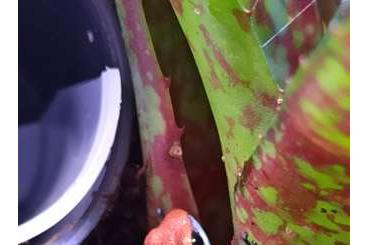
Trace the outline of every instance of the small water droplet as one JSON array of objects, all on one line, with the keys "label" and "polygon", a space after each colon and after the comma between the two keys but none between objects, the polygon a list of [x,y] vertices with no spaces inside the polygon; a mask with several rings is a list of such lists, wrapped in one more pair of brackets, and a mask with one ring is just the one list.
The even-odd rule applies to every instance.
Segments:
[{"label": "small water droplet", "polygon": [[173,158],[177,159],[181,159],[182,157],[182,153],[183,155],[182,149],[180,143],[181,142],[176,141],[175,140],[169,150],[169,155]]},{"label": "small water droplet", "polygon": [[162,208],[156,208],[156,213],[158,217],[163,218],[164,216],[164,212]]},{"label": "small water droplet", "polygon": [[293,236],[294,233],[293,230],[292,230],[287,226],[285,229],[285,233],[289,236]]},{"label": "small water droplet", "polygon": [[199,8],[195,8],[194,11],[198,16],[199,14],[200,16],[201,12]]},{"label": "small water droplet", "polygon": [[236,173],[238,177],[241,177],[242,175],[242,170],[243,169],[239,168],[237,169],[237,173]]},{"label": "small water droplet", "polygon": [[252,11],[244,7],[242,9],[245,13],[249,15],[250,13],[251,15]]},{"label": "small water droplet", "polygon": [[284,93],[284,89],[282,88],[278,85],[277,86],[278,90],[280,93]]},{"label": "small water droplet", "polygon": [[279,105],[283,103],[283,98],[279,97],[277,100],[277,104]]},{"label": "small water droplet", "polygon": [[222,156],[221,159],[224,163],[226,159],[225,160],[225,156]]}]

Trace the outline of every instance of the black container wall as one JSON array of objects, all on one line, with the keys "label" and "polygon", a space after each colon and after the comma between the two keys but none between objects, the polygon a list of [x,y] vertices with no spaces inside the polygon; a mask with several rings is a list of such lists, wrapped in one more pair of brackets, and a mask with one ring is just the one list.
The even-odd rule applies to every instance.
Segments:
[{"label": "black container wall", "polygon": [[57,90],[70,85],[76,81],[80,81],[99,76],[101,71],[107,66],[116,66],[117,58],[108,41],[100,29],[101,25],[97,23],[98,19],[90,10],[94,2],[82,1],[41,1],[19,0],[19,53],[20,97],[20,122],[29,121],[40,115],[54,95]]},{"label": "black container wall", "polygon": [[[98,193],[102,192],[106,195],[113,194],[119,182],[127,157],[130,144],[132,120],[134,111],[130,75],[119,27],[111,1],[99,0],[81,0],[47,1],[19,0],[18,8],[19,22],[19,58],[19,92],[19,105],[18,109],[19,119],[19,124],[29,123],[40,117],[58,90],[70,86],[79,81],[84,81],[99,76],[106,66],[119,68],[122,82],[122,101],[118,127],[115,139]],[[48,240],[57,235],[59,240],[54,240],[54,244],[61,243],[66,239],[73,238],[73,244],[81,242],[95,226],[105,211],[108,204],[105,199],[98,195],[94,195],[92,202],[85,213],[79,213],[78,209],[72,211],[71,217],[66,217],[68,224],[72,223],[74,228],[66,233],[64,225],[58,225],[31,241],[34,245]],[[18,203],[19,223],[28,217],[24,212],[26,204]]]}]

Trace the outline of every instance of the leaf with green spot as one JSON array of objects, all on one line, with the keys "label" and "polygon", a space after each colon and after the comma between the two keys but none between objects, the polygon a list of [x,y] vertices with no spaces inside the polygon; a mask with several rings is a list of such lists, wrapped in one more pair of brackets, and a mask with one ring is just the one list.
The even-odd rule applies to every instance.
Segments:
[{"label": "leaf with green spot", "polygon": [[271,212],[267,212],[258,210],[253,210],[255,221],[255,222],[266,234],[271,235],[277,234],[280,228],[283,223],[283,221],[280,217],[275,214]]},{"label": "leaf with green spot", "polygon": [[[278,91],[269,71],[267,62],[252,30],[246,31],[248,27],[244,26],[250,24],[250,20],[235,0],[223,1],[215,1],[211,0],[203,1],[180,1],[172,0],[172,4],[185,34],[189,41],[202,78],[221,139],[222,149],[228,149],[229,152],[224,154],[229,184],[229,189],[232,193],[237,178],[232,174],[247,161],[254,151],[260,140],[259,135],[263,135],[272,124],[277,113],[275,109]],[[229,125],[227,118],[231,118],[236,126]],[[233,133],[230,137],[228,134],[231,129]]]},{"label": "leaf with green spot", "polygon": [[184,209],[194,216],[198,216],[197,207],[192,192],[182,157],[182,150],[180,144],[182,132],[176,124],[171,100],[169,90],[169,79],[164,76],[159,66],[146,21],[144,12],[141,1],[129,0],[117,0],[116,5],[118,12],[119,20],[123,30],[122,34],[128,57],[134,90],[140,133],[144,165],[146,169],[147,189],[147,202],[150,225],[158,224],[160,218],[155,211],[160,208],[167,212],[175,208],[180,208]]}]

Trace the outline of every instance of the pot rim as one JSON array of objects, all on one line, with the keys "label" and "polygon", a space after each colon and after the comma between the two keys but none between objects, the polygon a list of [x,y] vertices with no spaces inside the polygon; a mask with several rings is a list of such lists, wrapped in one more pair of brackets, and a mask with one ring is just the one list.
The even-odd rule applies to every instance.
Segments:
[{"label": "pot rim", "polygon": [[18,226],[18,243],[26,241],[40,234],[56,224],[75,208],[92,187],[98,177],[109,157],[112,146],[114,142],[119,119],[122,87],[119,69],[106,67],[106,70],[101,73],[101,108],[96,131],[96,135],[93,143],[83,167],[78,175],[68,188],[53,204],[37,215],[29,220]]}]

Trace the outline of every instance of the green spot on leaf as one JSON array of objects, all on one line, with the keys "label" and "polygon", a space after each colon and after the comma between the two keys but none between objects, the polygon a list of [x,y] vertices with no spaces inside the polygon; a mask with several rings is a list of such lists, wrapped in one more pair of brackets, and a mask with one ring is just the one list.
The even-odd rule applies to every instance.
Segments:
[{"label": "green spot on leaf", "polygon": [[301,100],[300,105],[303,111],[310,116],[310,125],[317,134],[328,141],[340,146],[345,150],[348,150],[350,146],[350,139],[349,135],[346,135],[337,127],[341,120],[343,120],[340,115],[333,111],[326,108],[322,109],[313,103],[309,101],[305,100]]},{"label": "green spot on leaf", "polygon": [[274,144],[269,141],[265,141],[262,146],[262,150],[263,150],[265,154],[271,157],[275,157],[276,155],[276,149],[274,145]]},{"label": "green spot on leaf", "polygon": [[255,218],[255,222],[259,227],[261,229],[266,233],[270,235],[277,234],[280,227],[283,223],[283,221],[280,217],[275,214],[271,212],[267,212],[255,209],[253,211]]},{"label": "green spot on leaf", "polygon": [[302,185],[305,189],[313,191],[317,191],[316,190],[315,186],[309,183],[303,183]]},{"label": "green spot on leaf", "polygon": [[268,187],[260,187],[259,191],[262,198],[266,203],[274,205],[275,204],[276,204],[278,197],[278,193],[276,189],[270,186],[266,186]]},{"label": "green spot on leaf", "polygon": [[237,214],[239,219],[242,223],[245,223],[248,218],[248,214],[244,208],[240,208],[237,210]]},{"label": "green spot on leaf", "polygon": [[256,169],[256,170],[260,170],[262,166],[262,162],[257,155],[255,155],[251,158],[253,159],[253,164]]},{"label": "green spot on leaf", "polygon": [[[318,201],[314,209],[313,209],[306,215],[308,218],[309,222],[316,224],[322,227],[332,231],[339,232],[343,231],[339,224],[345,225],[349,225],[350,221],[349,217],[338,204],[324,201]],[[333,214],[334,219],[332,220],[327,217],[327,214]],[[326,212],[321,212],[321,210],[326,210]],[[336,211],[334,212],[336,213],[332,213],[332,210]]]},{"label": "green spot on leaf", "polygon": [[340,190],[344,187],[342,185],[338,183],[334,175],[330,173],[329,169],[326,170],[328,171],[319,171],[315,169],[312,165],[303,160],[299,158],[294,158],[294,161],[299,172],[306,178],[316,183],[317,186],[321,189],[327,189]]},{"label": "green spot on leaf", "polygon": [[169,210],[172,209],[172,202],[170,197],[167,192],[162,198],[162,203],[165,210]]},{"label": "green spot on leaf", "polygon": [[337,241],[338,242],[345,244],[349,244],[349,236],[350,238],[349,232],[344,232],[338,233],[332,232],[328,233],[322,232],[317,233],[313,231],[309,228],[305,226],[302,226],[295,224],[290,223],[286,225],[288,228],[298,236],[295,239],[297,242],[290,244],[299,244],[328,245],[335,245]]},{"label": "green spot on leaf", "polygon": [[140,133],[143,138],[142,141],[145,142],[153,142],[156,135],[160,135],[165,129],[165,125],[164,120],[161,114],[155,112],[159,111],[160,100],[159,95],[155,92],[154,88],[150,86],[145,86],[139,90],[144,94],[138,97],[144,98],[145,102],[141,101],[136,102],[141,105],[137,108],[144,108],[143,111],[138,111],[138,115],[141,119],[140,121],[145,123],[149,123],[149,125],[143,125],[140,127],[141,133]]},{"label": "green spot on leaf", "polygon": [[160,177],[156,176],[153,176],[151,179],[151,187],[153,191],[154,194],[156,195],[160,195],[163,189],[162,181],[161,181]]},{"label": "green spot on leaf", "polygon": [[329,95],[338,102],[343,109],[349,110],[350,105],[349,94],[341,92],[349,90],[350,80],[349,74],[342,64],[340,60],[337,60],[333,58],[326,59],[324,64],[321,68],[316,71],[316,76],[322,89]]},{"label": "green spot on leaf", "polygon": [[295,30],[292,34],[293,34],[293,42],[296,48],[300,48],[303,42],[304,37],[303,32]]}]

